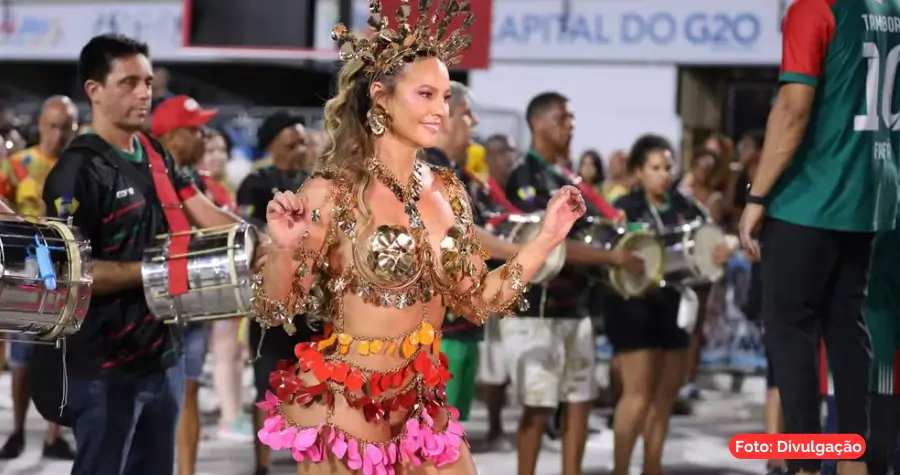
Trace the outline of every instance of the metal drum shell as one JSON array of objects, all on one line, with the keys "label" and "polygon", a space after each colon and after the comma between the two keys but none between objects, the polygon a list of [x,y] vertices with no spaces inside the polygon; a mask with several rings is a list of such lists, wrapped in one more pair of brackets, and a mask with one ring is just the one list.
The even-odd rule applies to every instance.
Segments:
[{"label": "metal drum shell", "polygon": [[[693,266],[697,275],[703,276],[704,279],[710,282],[714,282],[719,280],[725,276],[725,267],[713,265],[711,252],[716,245],[726,242],[726,234],[721,228],[713,224],[705,224],[697,229],[694,233],[695,246],[694,247],[695,252],[703,250],[704,254],[699,254],[694,256]],[[704,246],[699,244],[704,242]]]},{"label": "metal drum shell", "polygon": [[186,294],[173,297],[169,295],[168,262],[169,236],[163,236],[161,245],[146,250],[142,264],[142,272],[145,298],[149,309],[156,319],[167,321],[191,321],[244,316],[250,312],[250,284],[252,259],[256,248],[259,244],[259,235],[254,227],[242,223],[229,227],[217,228],[213,230],[194,230],[191,234],[187,260],[189,290]]},{"label": "metal drum shell", "polygon": [[[92,255],[90,242],[85,239],[78,228],[55,218],[22,217],[0,221],[0,280],[0,332],[5,333],[33,335],[38,340],[51,341],[67,337],[80,330],[80,323],[86,316],[90,305],[92,281]],[[28,269],[25,261],[26,243],[33,244],[35,234],[41,236],[51,248],[51,257],[56,275],[56,290],[48,290],[36,275],[34,269]],[[66,262],[61,262],[63,255]]]},{"label": "metal drum shell", "polygon": [[[496,217],[501,219],[491,223],[486,226],[487,231],[502,238],[518,244],[526,243],[536,236],[540,229],[543,218],[543,213],[533,213],[529,214],[509,214]],[[565,243],[561,243],[551,251],[542,267],[535,274],[529,282],[539,284],[550,282],[559,275],[565,265],[566,253]]]},{"label": "metal drum shell", "polygon": [[[665,264],[664,245],[658,236],[646,229],[628,231],[626,227],[600,217],[586,217],[587,226],[578,233],[579,238],[587,245],[608,251],[617,250],[626,250],[644,254],[646,265],[644,275],[640,277],[636,277],[629,274],[624,270],[611,266],[598,267],[589,269],[588,273],[591,278],[606,283],[618,294],[624,299],[642,297],[646,292],[659,286],[662,279]],[[650,253],[657,255],[655,262],[648,258]]]},{"label": "metal drum shell", "polygon": [[[725,242],[725,234],[719,227],[702,219],[698,219],[685,224],[664,230],[661,235],[664,239],[668,238],[670,243],[666,248],[666,264],[664,272],[664,279],[684,285],[695,285],[712,283],[720,279],[724,274],[724,267],[714,272],[710,257],[706,255],[700,256],[696,252],[710,253],[717,242]],[[702,251],[698,249],[697,240],[701,235],[704,243]]]}]

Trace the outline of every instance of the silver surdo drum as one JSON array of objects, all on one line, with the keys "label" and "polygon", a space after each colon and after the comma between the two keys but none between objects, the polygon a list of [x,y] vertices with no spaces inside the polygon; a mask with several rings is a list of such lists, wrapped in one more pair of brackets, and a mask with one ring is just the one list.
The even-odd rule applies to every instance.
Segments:
[{"label": "silver surdo drum", "polygon": [[644,259],[645,267],[643,275],[635,275],[615,266],[590,268],[588,271],[589,276],[608,285],[623,298],[639,297],[650,289],[659,285],[664,263],[664,247],[658,237],[643,226],[633,229],[623,224],[614,223],[599,217],[585,217],[588,225],[578,233],[581,240],[592,247],[607,250],[623,250],[631,252]]},{"label": "silver surdo drum", "polygon": [[92,279],[91,250],[89,241],[83,239],[78,229],[61,220],[52,218],[18,217],[6,214],[0,225],[0,333],[32,335],[39,340],[58,340],[75,333],[85,317],[90,303]]},{"label": "silver surdo drum", "polygon": [[724,274],[724,267],[716,264],[713,260],[712,252],[715,247],[726,242],[726,235],[719,227],[709,223],[703,219],[697,219],[683,225],[666,229],[661,234],[662,239],[666,242],[664,277],[666,282],[687,285],[695,285],[712,283],[720,279]]},{"label": "silver surdo drum", "polygon": [[[142,273],[145,297],[151,313],[159,320],[182,323],[247,316],[250,312],[250,283],[252,275],[251,266],[253,257],[260,239],[255,227],[243,223],[210,229],[189,231],[190,239],[187,254],[169,256],[170,235],[158,235],[159,245],[145,251],[142,266]],[[169,259],[186,257],[189,292],[174,297],[169,294]]]},{"label": "silver surdo drum", "polygon": [[[503,214],[494,216],[488,219],[485,229],[492,234],[509,241],[519,244],[526,243],[536,236],[540,229],[544,213],[534,213],[532,214]],[[546,262],[531,280],[532,283],[541,284],[551,281],[560,273],[564,266],[566,255],[565,243],[554,248],[548,256]]]}]

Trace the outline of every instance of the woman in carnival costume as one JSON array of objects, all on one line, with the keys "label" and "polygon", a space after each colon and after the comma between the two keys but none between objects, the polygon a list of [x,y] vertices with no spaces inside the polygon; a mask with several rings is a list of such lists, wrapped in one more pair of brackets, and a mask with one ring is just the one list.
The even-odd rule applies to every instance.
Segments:
[{"label": "woman in carnival costume", "polygon": [[[450,90],[448,67],[471,41],[464,33],[473,20],[467,2],[420,0],[417,22],[409,24],[410,8],[406,0],[394,15],[397,28],[389,29],[379,1],[370,1],[372,39],[357,37],[340,24],[334,29],[344,63],[339,76],[337,94],[325,106],[325,128],[330,144],[318,165],[319,171],[296,193],[277,193],[266,209],[272,248],[266,265],[254,281],[254,309],[263,327],[283,325],[290,332],[289,318],[302,312],[325,324],[325,336],[317,342],[296,345],[297,364],[280,368],[271,375],[272,391],[262,405],[269,415],[258,437],[273,450],[290,450],[302,474],[475,474],[476,470],[454,410],[445,404],[444,387],[450,376],[445,358],[440,352],[440,327],[446,308],[477,322],[508,315],[520,300],[527,283],[584,212],[584,202],[575,187],[563,187],[549,203],[541,232],[504,266],[488,273],[475,231],[466,191],[451,170],[431,167],[416,159],[421,149],[434,146],[436,135],[447,115]],[[451,32],[451,22],[463,26]]]}]

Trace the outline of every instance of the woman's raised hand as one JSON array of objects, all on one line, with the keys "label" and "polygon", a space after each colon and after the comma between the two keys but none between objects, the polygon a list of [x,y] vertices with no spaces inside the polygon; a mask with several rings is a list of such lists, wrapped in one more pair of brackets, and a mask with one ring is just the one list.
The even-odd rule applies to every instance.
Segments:
[{"label": "woman's raised hand", "polygon": [[543,222],[538,237],[555,246],[565,239],[575,222],[584,215],[586,208],[581,192],[575,186],[564,186],[555,193],[547,205]]},{"label": "woman's raised hand", "polygon": [[291,191],[277,192],[267,206],[266,217],[268,234],[275,248],[292,250],[298,246],[303,239],[307,237],[311,221],[306,199]]}]

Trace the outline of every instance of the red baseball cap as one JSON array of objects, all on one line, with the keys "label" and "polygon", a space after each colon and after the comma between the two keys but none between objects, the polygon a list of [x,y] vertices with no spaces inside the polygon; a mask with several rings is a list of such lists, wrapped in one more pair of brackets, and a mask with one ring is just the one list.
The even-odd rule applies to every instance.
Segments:
[{"label": "red baseball cap", "polygon": [[178,95],[170,98],[159,104],[154,111],[152,116],[151,133],[155,138],[178,128],[185,127],[204,127],[219,110],[214,109],[208,110],[202,109],[195,99],[185,95]]}]

